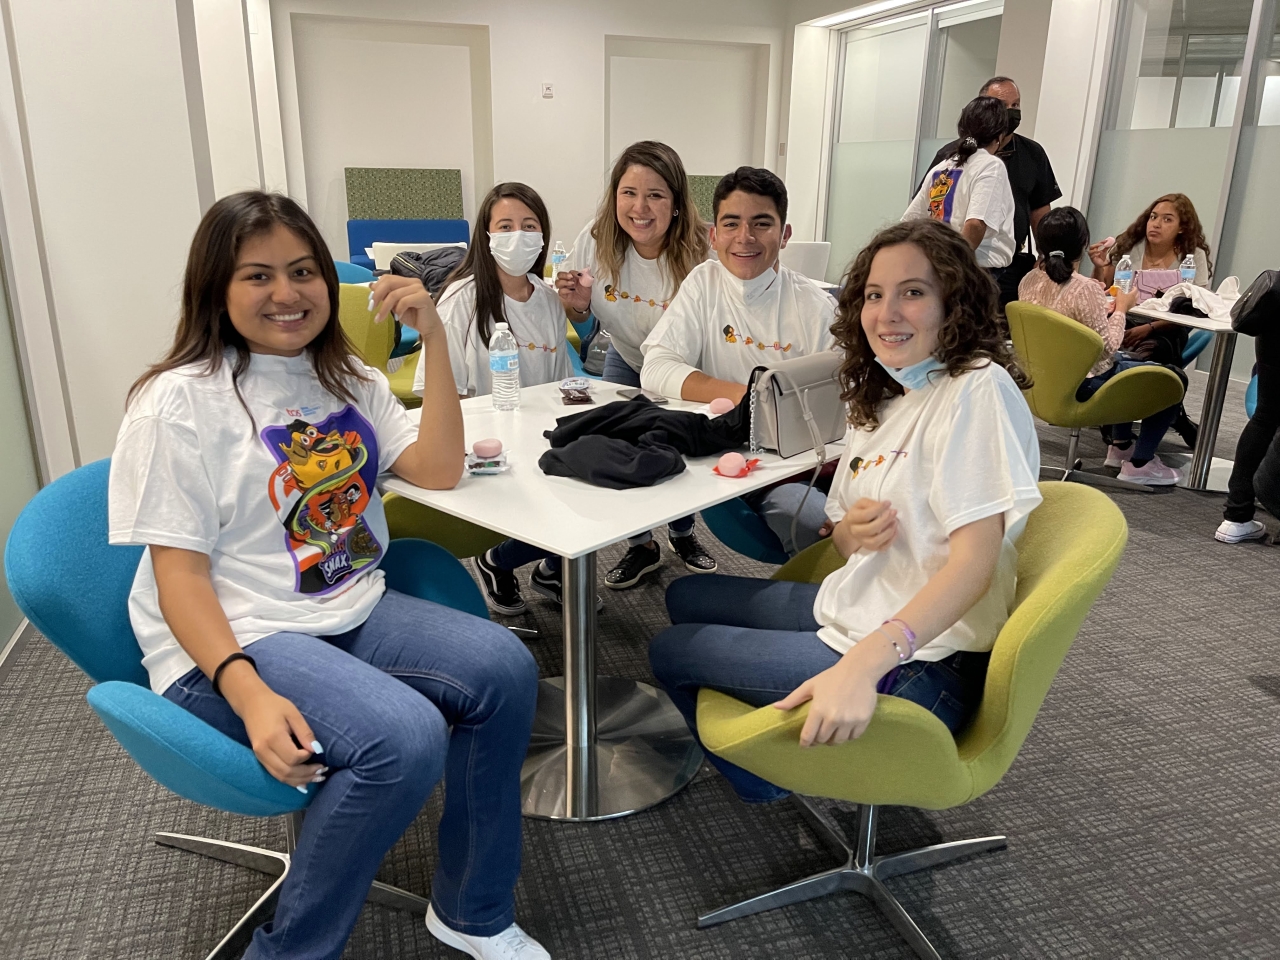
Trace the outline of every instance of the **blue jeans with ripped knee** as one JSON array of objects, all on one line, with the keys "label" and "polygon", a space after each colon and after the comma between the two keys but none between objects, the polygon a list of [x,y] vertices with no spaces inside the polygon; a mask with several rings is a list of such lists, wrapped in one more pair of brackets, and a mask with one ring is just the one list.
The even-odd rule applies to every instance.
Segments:
[{"label": "blue jeans with ripped knee", "polygon": [[[514,887],[520,870],[521,836],[520,772],[529,739],[537,693],[537,667],[527,648],[504,627],[451,608],[388,590],[363,625],[340,635],[320,637],[277,632],[246,647],[266,685],[296,705],[325,751],[316,759],[331,768],[309,806],[273,920],[259,928],[245,957],[338,960],[384,855],[415,818],[442,774],[447,786],[430,900],[445,925],[470,935],[492,936],[514,920]],[[244,724],[197,667],[170,685],[163,695],[230,737],[249,746]]]}]

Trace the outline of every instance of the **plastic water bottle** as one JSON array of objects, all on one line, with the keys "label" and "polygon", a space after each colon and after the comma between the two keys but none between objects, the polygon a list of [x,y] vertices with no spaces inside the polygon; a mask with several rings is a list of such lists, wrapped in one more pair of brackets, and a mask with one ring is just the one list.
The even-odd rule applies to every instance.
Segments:
[{"label": "plastic water bottle", "polygon": [[1193,254],[1188,254],[1181,262],[1179,270],[1180,274],[1180,281],[1188,283],[1194,283],[1196,274],[1196,262]]},{"label": "plastic water bottle", "polygon": [[519,348],[506,322],[495,323],[495,328],[489,344],[489,361],[491,377],[491,392],[494,410],[505,411],[519,410],[520,401]]},{"label": "plastic water bottle", "polygon": [[1134,270],[1131,258],[1126,253],[1119,261],[1114,272],[1114,282],[1122,293],[1129,293],[1133,290],[1134,276]]},{"label": "plastic water bottle", "polygon": [[554,282],[558,274],[564,271],[568,256],[562,241],[555,241],[551,255],[551,280]]}]

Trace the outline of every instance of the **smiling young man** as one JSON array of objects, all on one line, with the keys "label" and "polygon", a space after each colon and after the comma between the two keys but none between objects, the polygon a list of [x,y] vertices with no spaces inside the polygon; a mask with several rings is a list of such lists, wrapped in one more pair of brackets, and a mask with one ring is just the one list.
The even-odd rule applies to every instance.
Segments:
[{"label": "smiling young man", "polygon": [[[719,259],[702,263],[690,272],[664,316],[643,344],[642,386],[649,391],[684,400],[708,402],[721,396],[739,402],[754,367],[831,349],[835,301],[820,284],[780,265],[779,253],[792,234],[786,222],[787,195],[784,183],[771,171],[743,166],[721,179],[714,193],[711,241]],[[806,484],[787,484],[747,499],[781,540],[788,553],[794,553],[815,541],[824,519],[822,494],[815,490],[805,498]],[[792,520],[803,503],[804,510],[791,541]]]},{"label": "smiling young man", "polygon": [[711,241],[719,260],[704,262],[691,271],[666,313],[643,344],[642,386],[647,390],[675,398],[705,402],[724,396],[736,402],[744,395],[751,371],[757,366],[829,349],[835,301],[819,284],[779,264],[779,253],[792,234],[786,222],[787,198],[785,184],[771,171],[743,166],[721,179],[714,193]]}]

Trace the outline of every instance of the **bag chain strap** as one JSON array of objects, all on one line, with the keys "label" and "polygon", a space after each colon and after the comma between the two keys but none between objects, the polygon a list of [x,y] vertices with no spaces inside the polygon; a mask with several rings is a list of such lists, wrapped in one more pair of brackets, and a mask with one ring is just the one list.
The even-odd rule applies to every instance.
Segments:
[{"label": "bag chain strap", "polygon": [[749,454],[754,457],[759,453],[756,430],[756,419],[757,397],[756,382],[758,374],[752,376],[749,380],[748,388],[750,392],[749,407]]}]

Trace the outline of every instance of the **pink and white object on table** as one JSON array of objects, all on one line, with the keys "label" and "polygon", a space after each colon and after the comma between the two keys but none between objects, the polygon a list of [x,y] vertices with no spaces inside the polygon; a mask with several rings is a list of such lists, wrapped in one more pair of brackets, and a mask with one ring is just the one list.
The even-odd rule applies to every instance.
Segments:
[{"label": "pink and white object on table", "polygon": [[732,400],[722,397],[712,399],[708,406],[711,414],[717,416],[731,412],[736,406]]}]

